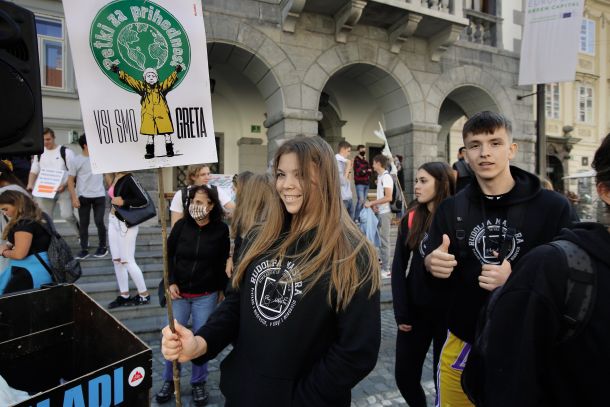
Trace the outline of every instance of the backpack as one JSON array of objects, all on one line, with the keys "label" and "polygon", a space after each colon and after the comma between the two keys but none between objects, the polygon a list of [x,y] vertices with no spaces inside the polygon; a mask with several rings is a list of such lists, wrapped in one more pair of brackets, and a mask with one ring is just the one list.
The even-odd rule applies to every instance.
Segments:
[{"label": "backpack", "polygon": [[400,185],[396,176],[392,176],[394,183],[392,194],[392,199],[390,203],[391,213],[401,213],[403,209],[403,199],[402,192],[400,188]]},{"label": "backpack", "polygon": [[46,227],[43,225],[44,229],[49,233],[51,240],[47,251],[50,265],[45,262],[37,253],[35,255],[42,265],[45,267],[52,277],[55,283],[73,283],[80,278],[82,272],[80,264],[78,260],[74,259],[70,247],[64,239],[56,230],[51,220],[46,213],[42,213],[47,223]]},{"label": "backpack", "polygon": [[[60,155],[64,162],[64,164],[66,168],[67,171],[68,169],[66,157],[66,147],[62,145],[60,147]],[[38,162],[40,162],[41,154],[37,154]]]},{"label": "backpack", "polygon": [[[556,343],[562,344],[580,335],[588,323],[593,312],[597,289],[597,272],[589,255],[580,247],[574,243],[566,240],[559,240],[548,243],[559,250],[564,259],[563,263],[567,265],[566,292],[562,314],[562,326],[560,335]],[[478,406],[483,406],[484,392],[484,362],[488,339],[490,315],[502,290],[502,286],[492,294],[486,307],[482,310],[478,323],[474,342],[461,378],[461,384],[464,391],[472,403]]]}]

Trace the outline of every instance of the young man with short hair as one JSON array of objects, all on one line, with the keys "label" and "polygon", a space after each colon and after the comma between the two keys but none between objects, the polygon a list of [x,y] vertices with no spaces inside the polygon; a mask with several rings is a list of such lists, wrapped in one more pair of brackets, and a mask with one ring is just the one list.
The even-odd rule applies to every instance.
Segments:
[{"label": "young man with short hair", "polygon": [[369,209],[371,206],[376,213],[379,220],[378,226],[380,241],[380,257],[382,264],[382,278],[390,278],[390,228],[392,216],[390,205],[394,186],[394,182],[387,169],[389,161],[388,157],[378,153],[373,159],[373,170],[378,174],[377,181],[376,200],[365,202],[364,206]]},{"label": "young man with short hair", "polygon": [[69,168],[74,157],[74,153],[69,148],[55,143],[55,134],[53,130],[49,128],[43,128],[43,134],[44,150],[42,154],[33,157],[27,187],[27,191],[32,191],[40,171],[44,169],[59,170],[64,171],[62,182],[53,198],[48,198],[34,197],[40,208],[52,218],[56,204],[60,206],[60,214],[63,219],[75,229],[78,234],[79,229],[78,222],[74,214],[69,192],[66,188]]},{"label": "young man with short hair", "polygon": [[337,162],[339,172],[341,196],[343,202],[351,218],[353,218],[353,198],[350,181],[351,177],[352,166],[351,162],[348,158],[351,152],[351,144],[346,141],[341,141],[338,145],[338,152],[335,157]]},{"label": "young man with short hair", "polygon": [[88,230],[91,210],[93,210],[94,218],[98,233],[99,245],[93,257],[104,257],[108,252],[106,241],[106,228],[104,222],[104,218],[106,203],[106,193],[103,181],[103,174],[92,174],[87,142],[85,134],[82,134],[78,141],[82,151],[82,155],[76,156],[73,160],[69,170],[68,183],[68,189],[70,193],[73,207],[78,209],[80,222],[79,227],[79,231],[81,251],[74,257],[78,259],[84,259],[89,256],[88,247]]},{"label": "young man with short hair", "polygon": [[354,179],[357,197],[356,210],[355,208],[354,218],[358,223],[360,214],[368,195],[370,178],[372,173],[372,170],[370,165],[366,158],[366,147],[363,145],[358,145],[357,148],[358,153],[354,159],[353,167],[354,171]]},{"label": "young man with short hair", "polygon": [[550,241],[563,227],[571,226],[571,212],[569,202],[558,193],[541,189],[538,177],[509,164],[518,149],[512,138],[510,121],[501,114],[487,111],[477,113],[465,123],[463,131],[466,157],[477,179],[459,193],[441,203],[435,215],[424,250],[426,254],[425,263],[427,269],[449,293],[448,334],[441,356],[438,381],[437,406],[473,406],[462,390],[461,378],[475,335],[477,318],[491,291],[505,283],[511,274],[513,264],[534,247]]}]

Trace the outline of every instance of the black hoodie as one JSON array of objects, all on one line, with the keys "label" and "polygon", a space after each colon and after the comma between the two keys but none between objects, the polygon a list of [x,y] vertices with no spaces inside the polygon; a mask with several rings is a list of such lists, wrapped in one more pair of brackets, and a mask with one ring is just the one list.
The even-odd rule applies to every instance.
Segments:
[{"label": "black hoodie", "polygon": [[[324,277],[305,293],[308,283],[298,278],[298,259],[280,264],[276,258],[262,255],[248,266],[239,291],[229,290],[225,300],[196,334],[206,339],[208,347],[207,353],[192,362],[202,363],[213,358],[232,342],[234,349],[222,362],[220,388],[230,406],[335,407],[350,406],[351,389],[373,369],[376,363],[380,344],[380,313],[379,290],[369,297],[370,283],[360,286],[345,310],[336,312],[328,302],[328,281]],[[363,266],[371,261],[360,255],[358,263]],[[299,252],[294,248],[290,248],[287,255]],[[304,243],[306,237],[296,244]]]},{"label": "black hoodie", "polygon": [[[449,278],[443,283],[451,286],[449,302],[448,327],[451,332],[465,342],[472,343],[474,338],[477,318],[490,293],[479,286],[478,279],[483,263],[494,264],[500,263],[492,255],[493,250],[500,251],[499,247],[508,227],[516,227],[517,231],[506,257],[514,268],[516,264],[527,252],[537,246],[551,241],[561,229],[571,225],[572,213],[569,203],[566,198],[555,192],[541,189],[539,180],[536,176],[511,165],[510,169],[515,185],[509,192],[500,197],[486,197],[480,189],[476,179],[467,187],[456,195],[443,201],[436,212],[429,234],[429,241],[426,246],[426,255],[441,245],[443,234],[447,234],[451,240],[449,252],[455,255],[458,264]],[[463,225],[466,233],[467,252],[464,258],[460,257],[455,229],[456,219],[455,200],[465,196],[468,200],[468,208]],[[525,205],[523,219],[515,220],[509,225],[508,214],[509,208],[514,205]]]},{"label": "black hoodie", "polygon": [[595,264],[597,276],[597,293],[590,321],[578,335],[558,345],[566,294],[566,285],[568,270],[563,254],[555,247],[548,245],[539,246],[522,259],[514,270],[512,275],[499,294],[488,320],[489,339],[485,356],[485,406],[501,407],[508,406],[532,407],[537,406],[569,407],[582,406],[610,406],[610,393],[606,387],[610,381],[610,234],[605,226],[594,223],[580,223],[572,230],[564,229],[557,238],[575,243],[589,254]]}]

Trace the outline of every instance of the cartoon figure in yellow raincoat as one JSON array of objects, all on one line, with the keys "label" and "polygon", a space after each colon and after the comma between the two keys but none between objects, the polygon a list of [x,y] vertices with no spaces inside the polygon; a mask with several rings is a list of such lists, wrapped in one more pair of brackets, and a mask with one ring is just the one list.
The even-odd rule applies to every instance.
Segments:
[{"label": "cartoon figure in yellow raincoat", "polygon": [[178,79],[178,73],[182,71],[181,65],[177,65],[175,71],[170,74],[165,80],[159,83],[158,72],[153,68],[146,68],[143,73],[144,81],[137,80],[121,70],[117,65],[112,65],[111,70],[119,75],[120,80],[130,87],[141,96],[141,123],[140,134],[148,136],[145,158],[149,159],[154,157],[154,135],[164,135],[167,157],[174,156],[173,144],[171,139],[171,135],[174,131],[173,125],[166,96]]}]

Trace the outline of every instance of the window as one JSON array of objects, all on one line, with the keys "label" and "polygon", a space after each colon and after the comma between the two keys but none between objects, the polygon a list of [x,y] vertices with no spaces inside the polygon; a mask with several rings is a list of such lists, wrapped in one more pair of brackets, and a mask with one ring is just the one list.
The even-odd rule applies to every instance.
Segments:
[{"label": "window", "polygon": [[578,121],[586,123],[590,123],[593,122],[593,87],[589,85],[579,85],[577,88],[578,93],[577,102],[577,107]]},{"label": "window", "polygon": [[589,19],[583,18],[581,25],[580,37],[579,46],[579,50],[586,53],[593,54],[595,53],[595,21]]},{"label": "window", "polygon": [[64,27],[63,20],[45,17],[36,16],[36,23],[41,72],[41,84],[43,87],[65,89],[65,73],[64,68],[65,64],[64,39]]},{"label": "window", "polygon": [[545,84],[545,107],[546,117],[550,119],[560,119],[560,88],[558,83]]}]

